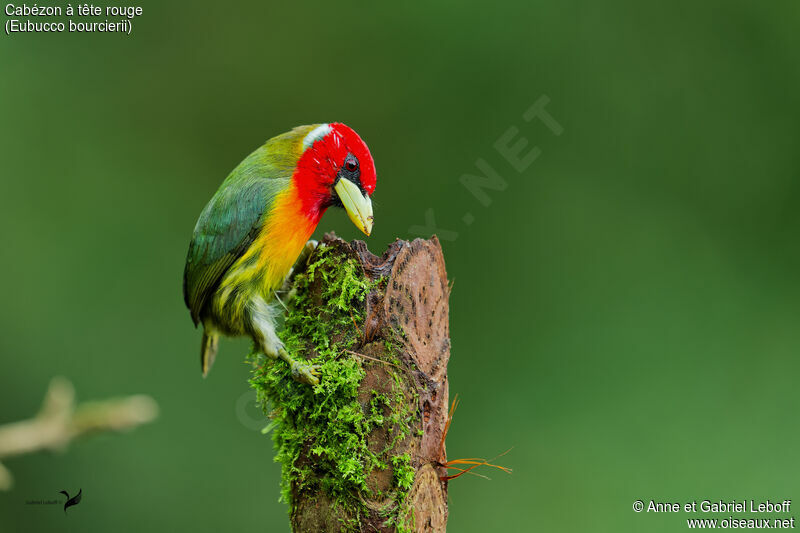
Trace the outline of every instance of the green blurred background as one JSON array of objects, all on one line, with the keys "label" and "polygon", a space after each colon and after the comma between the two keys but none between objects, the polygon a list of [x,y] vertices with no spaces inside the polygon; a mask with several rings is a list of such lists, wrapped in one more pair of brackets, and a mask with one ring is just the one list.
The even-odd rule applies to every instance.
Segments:
[{"label": "green blurred background", "polygon": [[[800,299],[800,151],[800,13],[795,2],[675,2],[660,6],[634,2],[440,2],[414,7],[400,3],[145,2],[132,35],[24,34],[0,37],[2,303],[0,307],[0,423],[29,417],[37,410],[50,377],[63,374],[75,382],[80,400],[147,392],[162,408],[157,422],[126,435],[103,435],[77,443],[64,455],[35,454],[6,462],[18,481],[13,491],[0,494],[0,531],[288,531],[286,507],[278,501],[279,468],[247,387],[246,341],[226,341],[210,379],[202,380],[198,366],[199,331],[194,331],[180,291],[187,244],[197,216],[222,179],[245,155],[268,138],[305,122],[344,121],[368,142],[378,166],[375,231],[368,244],[378,254],[396,237],[410,238],[431,207],[439,227],[459,233],[455,240],[443,241],[449,277],[456,281],[451,299],[451,391],[463,399],[448,438],[449,457],[492,456],[514,446],[499,462],[515,469],[512,476],[488,471],[491,481],[465,475],[450,484],[450,531],[681,531],[687,516],[633,513],[633,500],[798,499]],[[486,208],[458,182],[484,157],[508,183]],[[511,125],[542,153],[522,174],[513,169],[492,146]],[[564,132],[558,137],[539,121],[525,122],[521,114],[543,94]],[[25,506],[27,499],[48,499],[83,488],[83,502],[65,517],[60,506]],[[328,212],[318,229],[357,239],[357,231],[342,212]]]}]

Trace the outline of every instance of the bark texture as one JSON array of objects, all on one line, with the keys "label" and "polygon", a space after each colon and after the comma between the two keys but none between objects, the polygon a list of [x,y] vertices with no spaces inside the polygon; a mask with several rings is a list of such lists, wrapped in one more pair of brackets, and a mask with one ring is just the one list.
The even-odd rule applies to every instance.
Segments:
[{"label": "bark texture", "polygon": [[[355,259],[361,267],[361,274],[376,285],[365,298],[364,311],[357,324],[363,340],[352,349],[361,358],[365,376],[359,385],[358,399],[363,409],[369,409],[369,400],[376,395],[392,395],[407,402],[407,436],[397,443],[385,426],[372,429],[367,438],[369,449],[377,454],[390,448],[392,457],[407,454],[414,472],[413,483],[402,492],[404,502],[397,502],[397,480],[393,467],[372,470],[367,477],[368,490],[359,495],[360,510],[333,503],[331,496],[320,490],[292,491],[291,523],[295,533],[346,531],[388,532],[395,531],[444,532],[448,515],[446,471],[441,465],[446,462],[443,436],[448,413],[448,390],[447,367],[450,351],[448,310],[449,289],[441,246],[435,235],[431,240],[395,241],[381,257],[373,256],[362,241],[346,242],[329,233],[322,244]],[[393,507],[402,511],[401,523],[387,523],[386,512]],[[308,449],[299,459],[314,464],[315,458]],[[323,298],[321,285],[317,290],[317,298]]]}]

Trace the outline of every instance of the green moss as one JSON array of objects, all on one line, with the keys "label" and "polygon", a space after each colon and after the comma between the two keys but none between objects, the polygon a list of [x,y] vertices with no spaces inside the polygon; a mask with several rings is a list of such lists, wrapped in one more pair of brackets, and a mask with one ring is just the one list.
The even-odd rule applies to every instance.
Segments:
[{"label": "green moss", "polygon": [[410,489],[413,483],[415,473],[414,469],[410,464],[410,455],[407,453],[401,455],[395,456],[391,459],[393,467],[394,479],[396,486],[406,490]]},{"label": "green moss", "polygon": [[[294,282],[295,296],[286,315],[281,337],[288,351],[298,358],[303,353],[314,354],[312,362],[320,366],[320,384],[314,387],[292,381],[288,366],[280,362],[265,361],[263,357],[253,356],[254,370],[250,381],[270,417],[277,462],[282,464],[281,498],[293,509],[292,494],[325,491],[335,503],[348,509],[346,526],[358,529],[358,515],[366,512],[359,495],[373,496],[366,481],[372,470],[393,467],[393,501],[403,503],[415,475],[408,455],[392,455],[393,447],[408,435],[413,418],[403,391],[399,367],[386,365],[393,382],[390,395],[372,391],[367,405],[363,406],[359,400],[359,387],[365,375],[362,359],[348,352],[360,342],[361,332],[357,325],[363,322],[365,296],[378,284],[367,281],[355,259],[319,247],[305,272],[297,275]],[[367,436],[378,426],[388,430],[391,440],[384,450],[374,453],[368,447]],[[398,523],[402,505],[394,505],[388,513],[388,522]],[[397,344],[386,341],[386,353],[397,354]],[[319,293],[323,296],[320,302],[312,296]]]},{"label": "green moss", "polygon": [[414,530],[414,515],[407,498],[409,490],[413,485],[415,474],[415,469],[411,466],[409,453],[396,455],[391,458],[393,469],[393,477],[394,485],[399,488],[395,493],[393,501],[383,509],[382,515],[386,517],[385,524],[394,526],[399,533],[412,533]]}]

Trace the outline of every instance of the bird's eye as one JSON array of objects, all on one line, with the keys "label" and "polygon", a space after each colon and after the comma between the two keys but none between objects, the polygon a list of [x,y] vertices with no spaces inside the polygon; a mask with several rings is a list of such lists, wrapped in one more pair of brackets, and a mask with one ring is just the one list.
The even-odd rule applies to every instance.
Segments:
[{"label": "bird's eye", "polygon": [[357,162],[353,159],[347,159],[345,162],[345,166],[346,170],[350,172],[354,172],[357,170],[358,166]]}]

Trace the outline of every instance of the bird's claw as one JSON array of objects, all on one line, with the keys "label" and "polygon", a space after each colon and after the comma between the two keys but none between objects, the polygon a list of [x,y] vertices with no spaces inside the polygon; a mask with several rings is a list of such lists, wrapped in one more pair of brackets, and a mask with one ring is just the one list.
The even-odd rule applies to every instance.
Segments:
[{"label": "bird's claw", "polygon": [[306,242],[304,249],[308,255],[309,254],[315,250],[319,245],[319,241],[311,239]]},{"label": "bird's claw", "polygon": [[291,372],[294,380],[303,383],[314,386],[319,383],[319,365],[315,365],[293,361],[291,364]]}]

